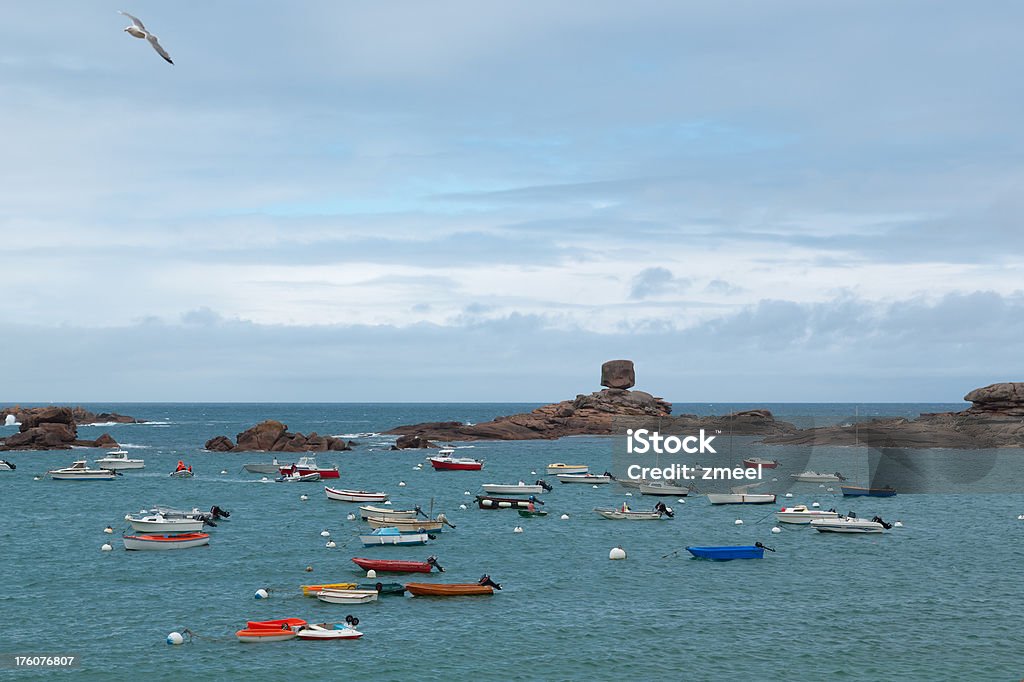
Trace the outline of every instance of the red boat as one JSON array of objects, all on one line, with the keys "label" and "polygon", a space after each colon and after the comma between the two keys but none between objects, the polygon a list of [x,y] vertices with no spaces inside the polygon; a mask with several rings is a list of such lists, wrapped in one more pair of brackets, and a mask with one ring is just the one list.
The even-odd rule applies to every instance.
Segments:
[{"label": "red boat", "polygon": [[445,570],[438,564],[436,556],[430,556],[425,562],[394,560],[385,560],[354,557],[352,561],[365,570],[373,570],[383,572],[412,573],[430,573],[433,567],[437,568],[440,573]]},{"label": "red boat", "polygon": [[327,467],[318,466],[316,458],[312,456],[300,457],[299,462],[280,467],[279,471],[282,476],[288,476],[296,474],[303,475],[313,473],[319,473],[321,479],[334,478],[339,478],[340,474],[337,466]]},{"label": "red boat", "polygon": [[755,457],[753,458],[748,458],[743,460],[743,465],[747,468],[756,468],[759,466],[764,469],[773,469],[779,466],[779,460],[768,460]]},{"label": "red boat", "polygon": [[469,458],[437,457],[430,457],[429,460],[435,470],[481,470],[483,466],[483,461]]}]

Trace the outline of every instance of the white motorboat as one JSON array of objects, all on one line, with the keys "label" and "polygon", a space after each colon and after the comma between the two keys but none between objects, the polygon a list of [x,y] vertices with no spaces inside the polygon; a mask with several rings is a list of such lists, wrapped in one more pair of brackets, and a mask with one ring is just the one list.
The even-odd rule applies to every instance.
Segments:
[{"label": "white motorboat", "polygon": [[371,492],[359,490],[339,489],[335,489],[325,486],[325,492],[328,499],[349,502],[385,502],[388,498],[388,494],[383,492]]},{"label": "white motorboat", "polygon": [[347,625],[327,623],[320,624],[310,624],[300,627],[297,631],[297,638],[305,640],[318,640],[356,639],[362,637],[362,633]]},{"label": "white motorboat", "polygon": [[383,527],[375,530],[371,533],[367,535],[359,535],[360,540],[364,546],[389,545],[421,545],[426,544],[428,537],[428,533],[401,533],[398,527]]},{"label": "white motorboat", "polygon": [[409,519],[416,518],[419,513],[417,509],[407,510],[394,510],[384,507],[377,507],[370,505],[359,506],[360,515],[363,520],[367,520],[373,518],[384,518]]},{"label": "white motorboat", "polygon": [[317,593],[317,599],[323,602],[337,604],[352,604],[365,603],[377,600],[379,593],[375,590],[350,590],[326,589]]},{"label": "white motorboat", "polygon": [[116,471],[135,469],[144,469],[144,459],[131,459],[128,452],[122,449],[117,449],[107,452],[104,457],[93,461],[95,464],[103,468]]},{"label": "white motorboat", "polygon": [[151,533],[177,533],[198,532],[202,531],[205,524],[204,519],[183,516],[177,517],[168,517],[158,512],[152,514],[131,516],[127,519],[136,532]]},{"label": "white motorboat", "polygon": [[89,468],[87,464],[86,460],[78,460],[68,467],[51,470],[47,472],[53,480],[114,480],[118,474],[112,470],[97,468]]},{"label": "white motorboat", "polygon": [[707,493],[708,501],[713,505],[738,504],[775,504],[777,495],[771,494],[729,493]]},{"label": "white motorboat", "polygon": [[278,482],[315,482],[320,480],[321,476],[320,472],[313,472],[304,474],[296,473],[281,476],[275,479]]},{"label": "white motorboat", "polygon": [[893,525],[885,522],[878,516],[874,517],[870,520],[861,519],[856,517],[848,517],[841,516],[834,518],[813,519],[810,523],[811,527],[820,532],[851,533],[859,534],[872,533],[883,533]]},{"label": "white motorboat", "polygon": [[278,474],[282,465],[278,462],[277,458],[274,458],[271,464],[259,463],[244,464],[243,467],[247,472],[257,474]]},{"label": "white motorboat", "polygon": [[6,460],[0,459],[0,471],[11,471],[16,470],[16,465]]},{"label": "white motorboat", "polygon": [[790,477],[799,482],[810,482],[814,483],[827,482],[837,482],[847,480],[839,473],[822,473],[811,471],[807,471],[796,474],[791,474]]},{"label": "white motorboat", "polygon": [[793,507],[784,507],[775,513],[779,522],[785,523],[806,525],[811,523],[813,519],[834,519],[838,517],[838,513],[834,510],[822,510],[810,508],[805,505],[798,505]]},{"label": "white motorboat", "polygon": [[612,482],[613,478],[610,474],[599,475],[587,473],[583,474],[557,474],[556,477],[560,483],[567,484],[607,484]]},{"label": "white motorboat", "polygon": [[318,473],[322,479],[333,478],[339,478],[340,474],[337,465],[327,466],[318,464],[316,456],[304,456],[299,458],[298,462],[288,465],[281,465],[278,470],[282,476],[297,474],[305,474]]},{"label": "white motorboat", "polygon": [[671,484],[664,481],[651,481],[640,484],[639,488],[641,495],[683,497],[687,496],[689,492],[690,488]]},{"label": "white motorboat", "polygon": [[496,484],[483,484],[482,487],[487,494],[533,495],[541,494],[547,491],[552,490],[551,486],[539,479],[536,483],[531,485],[521,481],[514,485]]},{"label": "white motorboat", "polygon": [[567,474],[584,474],[589,473],[589,465],[573,465],[562,463],[552,463],[547,465],[546,471],[548,475]]},{"label": "white motorboat", "polygon": [[652,511],[638,511],[630,509],[625,502],[619,508],[595,508],[594,511],[604,518],[612,520],[658,520],[664,518],[672,518],[674,514],[663,502],[659,502]]},{"label": "white motorboat", "polygon": [[126,550],[156,551],[182,549],[208,545],[209,541],[209,534],[203,533],[186,533],[175,535],[163,535],[149,534],[134,536],[126,536],[122,538]]}]

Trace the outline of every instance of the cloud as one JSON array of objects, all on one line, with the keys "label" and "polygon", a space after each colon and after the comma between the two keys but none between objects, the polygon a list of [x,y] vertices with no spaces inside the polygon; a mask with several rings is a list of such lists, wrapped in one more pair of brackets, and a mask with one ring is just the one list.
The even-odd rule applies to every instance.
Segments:
[{"label": "cloud", "polygon": [[629,298],[635,300],[641,300],[669,293],[675,293],[685,290],[690,284],[690,280],[675,277],[671,271],[663,267],[650,267],[642,270],[635,275],[632,281]]}]

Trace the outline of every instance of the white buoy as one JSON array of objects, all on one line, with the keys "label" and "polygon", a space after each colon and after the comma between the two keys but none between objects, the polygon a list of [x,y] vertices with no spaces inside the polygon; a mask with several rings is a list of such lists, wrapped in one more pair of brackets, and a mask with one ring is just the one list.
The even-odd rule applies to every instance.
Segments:
[{"label": "white buoy", "polygon": [[336,547],[336,543],[332,540],[331,540],[326,543],[325,547],[328,548],[334,548]]},{"label": "white buoy", "polygon": [[819,488],[824,488],[827,487],[823,484],[819,484]]},{"label": "white buoy", "polygon": [[743,525],[743,523],[744,523],[742,519],[737,519],[734,521],[734,525]]},{"label": "white buoy", "polygon": [[42,478],[41,476],[34,476],[33,480],[35,481],[39,481],[43,479]]},{"label": "white buoy", "polygon": [[1017,520],[1024,520],[1024,514],[1020,514],[1022,515],[1018,515]]},{"label": "white buoy", "polygon": [[471,493],[470,491],[464,491],[464,496],[468,496],[472,494]]},{"label": "white buoy", "polygon": [[895,527],[903,527],[903,525],[901,521],[897,521],[893,524],[894,526]]},{"label": "white buoy", "polygon": [[520,526],[516,526],[513,531],[515,533],[521,533],[523,532],[523,528]]},{"label": "white buoy", "polygon": [[680,498],[676,501],[681,504],[685,504],[686,502],[687,501],[683,498]]},{"label": "white buoy", "polygon": [[407,484],[403,481],[400,481],[398,484],[399,487],[405,487],[406,485]]},{"label": "white buoy", "polygon": [[777,482],[778,480],[777,476],[776,478],[772,478],[771,481],[772,482]]},{"label": "white buoy", "polygon": [[226,470],[221,470],[220,473],[221,475],[225,475],[229,472]]},{"label": "white buoy", "polygon": [[814,501],[811,505],[812,508],[819,508],[820,506],[820,504],[818,502]]},{"label": "white buoy", "polygon": [[592,485],[593,490],[594,489],[598,489],[599,486],[595,484],[596,485]]},{"label": "white buoy", "polygon": [[320,534],[321,537],[330,537],[330,535],[331,535],[329,531],[325,529],[326,530],[321,531]]},{"label": "white buoy", "polygon": [[387,505],[392,505],[392,502],[389,500],[387,500],[382,504]]},{"label": "white buoy", "polygon": [[781,533],[782,531],[780,527],[776,526],[771,529],[771,533],[776,534]]},{"label": "white buoy", "polygon": [[101,547],[101,551],[108,552],[108,551],[112,551],[112,545],[108,543],[104,543]]},{"label": "white buoy", "polygon": [[616,546],[610,550],[609,555],[609,560],[623,560],[627,558],[627,555],[624,549],[619,546]]},{"label": "white buoy", "polygon": [[109,526],[105,528],[103,532],[106,534],[111,534],[114,532],[113,531],[112,527]]},{"label": "white buoy", "polygon": [[261,482],[265,483],[270,481],[269,480],[266,476],[265,476],[261,478]]},{"label": "white buoy", "polygon": [[373,579],[377,577],[377,572],[373,569],[369,569],[366,574],[366,578],[371,579]]},{"label": "white buoy", "polygon": [[466,510],[467,508],[468,507],[464,504],[460,504],[459,509],[462,510]]},{"label": "white buoy", "polygon": [[180,645],[184,643],[184,639],[182,635],[177,632],[172,632],[167,635],[166,640],[167,645]]},{"label": "white buoy", "polygon": [[788,492],[783,496],[786,498],[792,498],[793,496],[793,494],[789,492]]},{"label": "white buoy", "polygon": [[356,515],[353,513],[349,513],[346,518],[347,518],[347,520],[351,521],[356,519]]},{"label": "white buoy", "polygon": [[626,492],[625,495],[626,496],[632,496],[634,495],[630,492]]},{"label": "white buoy", "polygon": [[308,501],[309,497],[305,494],[301,494],[299,499],[302,501]]},{"label": "white buoy", "polygon": [[569,520],[569,515],[563,513],[560,518],[562,520]]},{"label": "white buoy", "polygon": [[535,471],[531,471],[530,475],[532,476],[533,475],[537,475],[537,472]]},{"label": "white buoy", "polygon": [[254,598],[258,600],[262,599],[266,599],[270,596],[267,590],[263,588],[259,588],[254,594]]}]

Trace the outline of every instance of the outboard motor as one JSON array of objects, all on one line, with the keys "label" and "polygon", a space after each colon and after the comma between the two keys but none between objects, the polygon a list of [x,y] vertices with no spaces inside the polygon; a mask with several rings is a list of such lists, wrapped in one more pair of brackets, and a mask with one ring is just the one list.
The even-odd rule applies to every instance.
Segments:
[{"label": "outboard motor", "polygon": [[445,570],[438,562],[436,555],[432,555],[427,558],[426,563],[438,569],[439,572],[444,572]]},{"label": "outboard motor", "polygon": [[444,513],[439,513],[436,519],[436,521],[440,522],[454,529],[456,526],[450,522]]},{"label": "outboard motor", "polygon": [[502,589],[501,585],[492,581],[489,575],[485,574],[480,579],[478,582],[479,585],[485,585],[493,587],[495,589],[500,590]]},{"label": "outboard motor", "polygon": [[541,479],[536,481],[536,485],[539,485],[543,489],[547,491],[553,491],[553,487],[544,480]]},{"label": "outboard motor", "polygon": [[775,552],[776,550],[765,545],[758,541],[759,542],[755,542],[755,547],[763,549],[767,551]]},{"label": "outboard motor", "polygon": [[852,519],[857,518],[857,516],[855,512],[851,511],[847,513],[847,518],[851,518]]},{"label": "outboard motor", "polygon": [[879,516],[873,516],[872,521],[880,524],[886,529],[891,529],[893,526],[893,524],[886,522]]},{"label": "outboard motor", "polygon": [[608,477],[612,480],[617,480],[614,475],[607,471],[606,470],[603,474],[603,475]]},{"label": "outboard motor", "polygon": [[417,515],[422,515],[424,518],[429,519],[430,517],[422,511],[421,506],[417,505],[413,508]]},{"label": "outboard motor", "polygon": [[229,518],[231,513],[225,510],[216,505],[213,505],[210,511],[214,519]]}]

